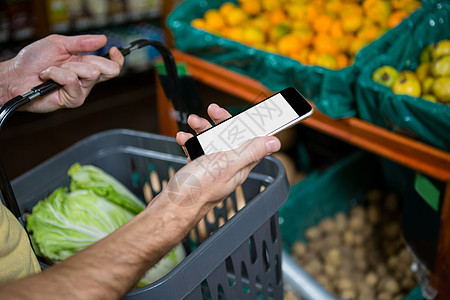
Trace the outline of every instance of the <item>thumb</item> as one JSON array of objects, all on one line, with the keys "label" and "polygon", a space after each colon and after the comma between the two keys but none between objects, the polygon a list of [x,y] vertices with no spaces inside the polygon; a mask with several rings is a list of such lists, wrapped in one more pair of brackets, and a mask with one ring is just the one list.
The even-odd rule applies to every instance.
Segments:
[{"label": "thumb", "polygon": [[266,136],[262,137],[258,137],[248,141],[236,149],[232,150],[237,156],[242,165],[249,165],[258,162],[266,156],[271,154],[280,150],[281,146],[281,142],[277,137],[271,136]]},{"label": "thumb", "polygon": [[76,36],[63,36],[63,43],[68,53],[83,52],[89,52],[97,50],[106,45],[107,39],[105,35],[80,35]]}]

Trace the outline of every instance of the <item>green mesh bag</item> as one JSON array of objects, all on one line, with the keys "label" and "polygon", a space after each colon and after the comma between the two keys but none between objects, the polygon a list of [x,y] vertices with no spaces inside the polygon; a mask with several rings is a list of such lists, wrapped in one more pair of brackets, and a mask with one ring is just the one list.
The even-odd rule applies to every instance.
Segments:
[{"label": "green mesh bag", "polygon": [[389,50],[382,54],[374,55],[375,59],[367,64],[362,70],[357,80],[355,90],[358,114],[360,118],[398,133],[414,138],[448,151],[450,150],[450,105],[433,103],[420,98],[394,94],[391,89],[375,82],[371,78],[373,71],[383,65],[389,65],[399,70],[414,70],[418,65],[420,52],[428,45],[437,41],[450,38],[450,3],[436,2],[425,6],[419,18],[416,22],[408,24],[410,28],[409,32],[397,32],[392,36],[393,42]]},{"label": "green mesh bag", "polygon": [[[331,70],[316,66],[308,66],[290,58],[280,55],[256,49],[235,41],[230,40],[208,32],[194,28],[189,24],[193,19],[201,17],[208,9],[217,8],[226,1],[222,0],[187,0],[180,3],[167,19],[167,24],[173,34],[176,47],[181,50],[211,62],[258,80],[272,91],[278,91],[290,86],[296,87],[305,97],[313,101],[319,110],[333,118],[339,118],[357,115],[356,102],[354,95],[354,88],[360,68],[365,65],[367,61],[372,59],[373,55],[387,51],[398,35],[394,32],[408,32],[411,26],[409,22],[403,21],[400,25],[384,34],[384,35],[361,50],[357,56],[353,65],[339,70]],[[420,9],[407,18],[413,21],[419,18],[422,13]],[[227,1],[236,3],[238,1]]]}]

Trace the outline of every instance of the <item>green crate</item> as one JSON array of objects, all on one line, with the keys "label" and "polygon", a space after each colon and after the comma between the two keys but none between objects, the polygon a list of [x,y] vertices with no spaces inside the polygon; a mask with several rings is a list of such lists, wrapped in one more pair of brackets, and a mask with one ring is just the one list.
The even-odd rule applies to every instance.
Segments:
[{"label": "green crate", "polygon": [[[399,34],[396,33],[408,32],[414,22],[422,16],[423,12],[422,8],[415,12],[395,28],[391,30],[361,50],[357,56],[353,65],[339,70],[332,70],[316,66],[308,66],[290,58],[280,55],[256,49],[248,46],[193,27],[189,24],[193,19],[201,17],[210,8],[219,8],[226,0],[187,0],[180,3],[168,18],[167,23],[173,34],[176,47],[181,50],[250,77],[256,79],[273,91],[281,90],[288,86],[296,87],[305,97],[315,102],[319,110],[334,118],[339,118],[357,115],[356,104],[354,96],[354,86],[360,70],[364,65],[376,55],[387,52]],[[423,5],[433,1],[426,0]],[[233,0],[231,2],[238,3]]]},{"label": "green crate", "polygon": [[[367,191],[374,187],[380,187],[394,192],[400,195],[404,194],[415,172],[363,151],[358,151],[343,159],[325,170],[315,170],[309,173],[305,179],[292,187],[288,199],[279,211],[280,227],[283,248],[285,253],[290,253],[294,241],[306,241],[305,234],[307,229],[318,224],[322,219],[333,216],[338,212],[348,212],[354,205],[364,203]],[[405,300],[414,300],[423,299],[419,285],[408,294]],[[307,295],[303,295],[307,299],[312,299]]]},{"label": "green crate", "polygon": [[422,141],[448,151],[450,150],[450,105],[433,103],[420,98],[394,94],[391,89],[375,82],[371,78],[373,71],[383,65],[389,65],[399,70],[414,70],[418,65],[420,54],[423,48],[440,40],[450,38],[450,4],[443,1],[426,6],[423,13],[417,21],[411,24],[409,33],[397,32],[392,36],[394,42],[388,52],[382,55],[374,55],[375,59],[367,64],[362,70],[357,80],[355,92],[358,112],[359,117],[369,122],[396,132]]}]

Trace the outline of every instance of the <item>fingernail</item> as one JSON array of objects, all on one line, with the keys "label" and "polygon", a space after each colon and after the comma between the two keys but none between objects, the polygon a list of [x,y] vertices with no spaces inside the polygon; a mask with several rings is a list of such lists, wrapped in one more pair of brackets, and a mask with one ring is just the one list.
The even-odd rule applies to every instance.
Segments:
[{"label": "fingernail", "polygon": [[280,141],[277,139],[272,139],[266,142],[266,150],[269,154],[278,151],[281,147]]}]

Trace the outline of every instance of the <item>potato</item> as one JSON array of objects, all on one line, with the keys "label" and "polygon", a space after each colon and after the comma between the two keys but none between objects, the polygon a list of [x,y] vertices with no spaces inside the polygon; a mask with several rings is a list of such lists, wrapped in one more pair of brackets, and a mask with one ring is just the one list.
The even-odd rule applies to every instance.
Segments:
[{"label": "potato", "polygon": [[367,273],[364,279],[365,283],[371,287],[373,288],[374,287],[378,284],[379,278],[379,277],[375,272],[371,271],[368,273]]},{"label": "potato", "polygon": [[345,299],[355,299],[356,297],[356,292],[353,290],[348,289],[350,290],[345,290],[340,293],[340,297],[344,298]]},{"label": "potato", "polygon": [[311,276],[315,276],[319,274],[322,270],[323,266],[319,259],[316,256],[315,258],[311,260],[308,262],[307,263],[304,268],[306,272],[310,274]]},{"label": "potato", "polygon": [[324,218],[319,222],[318,226],[321,231],[325,233],[331,233],[335,231],[335,223],[332,218]]},{"label": "potato", "polygon": [[384,208],[389,212],[395,212],[399,210],[400,204],[399,198],[398,198],[396,194],[392,193],[390,193],[385,197],[384,204]]},{"label": "potato", "polygon": [[340,246],[342,244],[342,240],[340,236],[341,235],[336,234],[332,233],[334,234],[328,235],[329,236],[325,237],[324,242],[325,246],[329,248],[336,247]]},{"label": "potato", "polygon": [[335,220],[335,227],[336,231],[341,232],[342,232],[347,228],[348,220],[346,214],[342,212],[340,212],[336,214],[334,218]]},{"label": "potato", "polygon": [[392,294],[385,292],[380,292],[377,296],[377,300],[392,300]]},{"label": "potato", "polygon": [[381,218],[380,216],[381,214],[380,208],[376,205],[369,205],[367,211],[367,217],[370,224],[375,225],[379,223]]},{"label": "potato", "polygon": [[341,257],[341,252],[339,248],[331,248],[326,254],[324,258],[325,258],[325,262],[328,264],[330,264],[335,267],[337,267],[341,266],[342,262]]},{"label": "potato", "polygon": [[354,244],[355,237],[353,232],[349,230],[346,230],[343,235],[343,239],[345,244],[350,246]]},{"label": "potato", "polygon": [[384,196],[384,192],[379,189],[373,189],[369,191],[368,191],[366,195],[367,202],[370,204],[376,204],[380,203]]},{"label": "potato", "polygon": [[310,242],[318,239],[322,237],[322,233],[320,229],[317,227],[311,227],[306,230],[305,235],[308,240]]},{"label": "potato", "polygon": [[388,275],[380,281],[378,288],[380,291],[381,292],[386,292],[392,295],[393,295],[399,292],[400,290],[400,286],[396,280],[390,276]]},{"label": "potato", "polygon": [[365,209],[362,205],[358,205],[353,207],[352,207],[350,211],[350,217],[359,217],[363,219],[365,219],[366,215],[366,213]]},{"label": "potato", "polygon": [[336,277],[337,273],[337,271],[336,267],[330,264],[324,264],[324,273],[331,278],[332,278]]},{"label": "potato", "polygon": [[306,253],[307,251],[307,247],[304,242],[297,241],[293,243],[292,247],[292,251],[294,255],[298,258],[299,258],[303,257]]},{"label": "potato", "polygon": [[298,298],[290,291],[286,291],[284,294],[284,300],[295,300]]},{"label": "potato", "polygon": [[365,226],[365,219],[363,216],[359,215],[355,215],[355,216],[350,217],[349,222],[349,228],[354,231],[357,232],[361,231]]},{"label": "potato", "polygon": [[387,238],[390,239],[398,238],[398,237],[401,232],[401,227],[399,223],[397,222],[390,222],[388,223],[383,225],[382,230],[383,235]]}]

